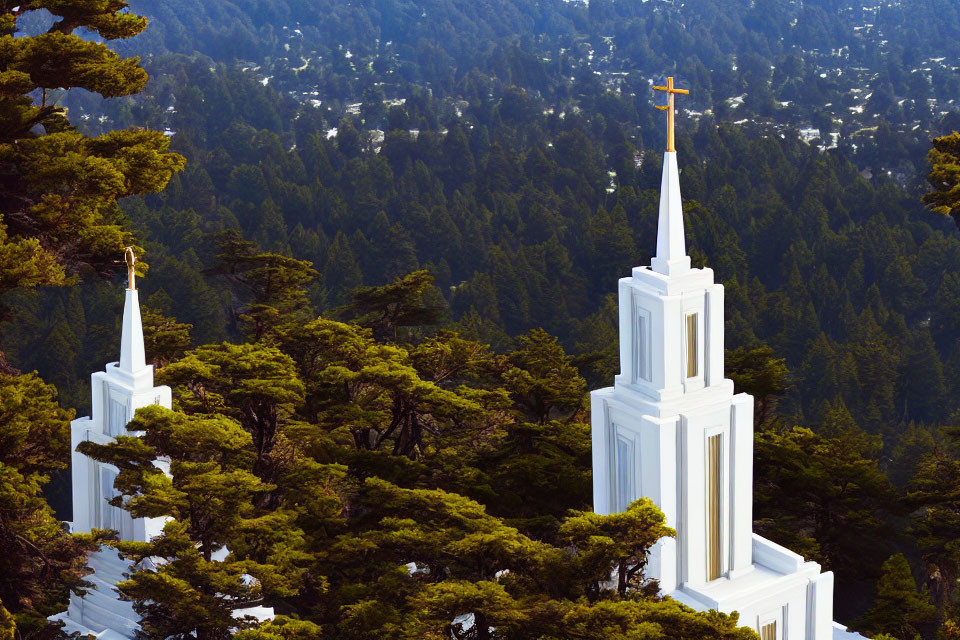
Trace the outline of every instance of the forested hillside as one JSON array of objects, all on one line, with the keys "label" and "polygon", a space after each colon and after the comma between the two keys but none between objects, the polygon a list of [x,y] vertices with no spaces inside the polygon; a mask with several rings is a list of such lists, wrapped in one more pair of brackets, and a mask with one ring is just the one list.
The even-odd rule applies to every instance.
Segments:
[{"label": "forested hillside", "polygon": [[132,7],[155,19],[149,32],[119,45],[121,52],[152,57],[165,53],[202,54],[263,81],[297,102],[329,110],[335,121],[347,111],[358,113],[363,104],[366,129],[386,129],[379,101],[406,99],[412,86],[425,87],[446,106],[442,113],[450,116],[474,97],[465,79],[478,75],[488,78],[495,88],[517,85],[542,97],[548,106],[560,110],[576,104],[578,95],[615,91],[638,106],[640,125],[624,132],[647,146],[661,146],[663,134],[646,108],[649,79],[670,72],[694,90],[680,115],[698,121],[705,113],[749,127],[756,125],[804,129],[806,138],[825,147],[838,146],[863,169],[888,172],[904,186],[912,187],[922,170],[929,137],[957,128],[960,87],[956,64],[960,39],[960,10],[951,0],[864,3],[840,0],[786,0],[587,2],[495,0],[487,3],[452,0],[413,3],[396,1],[243,3],[215,0],[198,7],[183,2],[134,2]]},{"label": "forested hillside", "polygon": [[[133,233],[150,268],[140,284],[149,356],[178,399],[178,411],[137,414],[147,444],[90,449],[91,455],[127,465],[122,488],[138,514],[174,517],[160,547],[126,548],[134,557],[169,556],[201,539],[200,558],[177,559],[163,570],[199,589],[206,573],[255,574],[261,585],[231,597],[266,600],[291,617],[242,637],[424,637],[466,610],[474,615],[462,638],[489,624],[514,639],[535,627],[550,637],[624,637],[640,621],[656,622],[681,637],[743,637],[730,619],[706,620],[657,601],[639,577],[609,594],[600,584],[613,566],[637,571],[662,522],[644,505],[613,521],[584,512],[590,508],[587,390],[611,383],[617,363],[616,280],[650,259],[655,243],[663,126],[647,89],[654,74],[674,73],[692,90],[679,120],[678,146],[688,249],[695,264],[711,266],[726,288],[728,374],[757,399],[756,530],[837,572],[837,619],[869,632],[906,637],[956,633],[959,449],[953,428],[960,415],[960,235],[952,220],[924,208],[920,196],[929,137],[957,126],[959,10],[944,0],[866,7],[843,2],[441,2],[130,3],[153,18],[148,31],[113,48],[142,56],[151,80],[139,95],[105,100],[89,91],[51,92],[78,130],[93,135],[134,125],[161,132],[188,162],[161,193],[126,196],[116,220]],[[123,289],[88,272],[79,286],[8,291],[0,346],[11,364],[56,385],[63,406],[89,411],[89,373],[115,358]],[[170,616],[187,592],[162,594],[141,574],[128,585],[157,637],[228,625],[230,604],[206,584],[208,619]],[[146,481],[155,454],[177,460],[175,495]],[[203,504],[225,473],[240,487],[227,503]],[[235,555],[221,566],[208,553],[228,542]],[[45,29],[44,15],[25,15],[26,33]],[[202,506],[206,520],[228,524],[206,529],[188,514]],[[50,498],[66,518],[65,494],[56,482]],[[209,439],[189,447],[179,436],[198,429]],[[600,636],[590,635],[607,613],[618,620]],[[602,550],[589,546],[602,533],[616,544]],[[578,550],[570,567],[560,557],[563,548]],[[216,456],[217,471],[196,466]]]}]

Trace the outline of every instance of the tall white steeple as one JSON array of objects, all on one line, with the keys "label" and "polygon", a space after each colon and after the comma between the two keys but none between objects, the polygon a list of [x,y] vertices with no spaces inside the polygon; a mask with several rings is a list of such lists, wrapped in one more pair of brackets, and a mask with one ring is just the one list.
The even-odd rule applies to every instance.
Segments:
[{"label": "tall white steeple", "polygon": [[119,365],[120,370],[133,376],[146,369],[143,333],[141,316],[137,289],[127,289],[125,293],[125,300],[121,331],[121,345]]},{"label": "tall white steeple", "polygon": [[[85,440],[106,445],[120,435],[130,435],[126,428],[137,409],[154,404],[172,408],[171,389],[165,386],[154,387],[153,366],[146,364],[143,333],[138,295],[135,285],[133,251],[128,248],[125,255],[128,271],[120,339],[120,361],[106,364],[105,370],[91,375],[92,416],[75,419],[71,424],[71,466],[73,509],[72,531],[83,533],[95,528],[116,530],[121,541],[146,541],[161,532],[163,519],[132,518],[128,512],[106,502],[117,495],[113,483],[119,471],[115,466],[98,462],[77,451],[79,444]],[[90,555],[88,562],[94,573],[87,578],[95,587],[82,597],[72,594],[68,610],[49,619],[63,621],[65,632],[111,640],[136,637],[139,618],[129,601],[121,600],[114,587],[132,568],[129,561],[121,559],[115,550],[103,547]]]},{"label": "tall white steeple", "polygon": [[[132,435],[126,428],[137,409],[153,404],[171,408],[171,389],[165,386],[153,387],[153,365],[146,365],[142,324],[134,271],[135,255],[128,247],[124,253],[128,271],[120,341],[120,361],[107,364],[105,371],[91,374],[92,415],[71,422],[72,448],[71,469],[73,488],[73,532],[87,532],[94,528],[117,530],[120,540],[145,542],[160,534],[166,518],[132,518],[128,512],[106,502],[117,495],[113,484],[119,471],[115,466],[91,459],[75,450],[83,440],[106,445],[120,435]],[[88,565],[94,573],[85,577],[94,587],[84,595],[71,594],[68,610],[50,617],[50,621],[61,621],[66,633],[101,640],[134,640],[140,633],[139,617],[130,601],[121,597],[115,586],[136,569],[113,549],[103,546],[88,557]],[[250,615],[262,621],[273,617],[273,608],[257,606],[238,610],[233,614],[239,619]],[[157,459],[154,464],[169,475],[169,460]],[[220,553],[224,558],[230,552],[224,548]]]},{"label": "tall white steeple", "polygon": [[128,284],[125,294],[120,340],[120,361],[106,364],[105,370],[91,375],[91,416],[73,420],[72,427],[73,522],[75,531],[84,532],[96,527],[118,529],[123,540],[147,541],[146,520],[132,520],[127,512],[107,504],[106,500],[113,496],[113,477],[117,472],[112,467],[92,460],[75,450],[84,439],[105,445],[119,435],[130,435],[125,428],[137,409],[154,403],[168,408],[172,406],[171,391],[167,386],[153,387],[153,366],[146,364],[141,316],[134,272],[135,257],[132,249],[126,248],[125,255],[128,271]]},{"label": "tall white steeple", "polygon": [[676,151],[668,151],[664,153],[662,174],[656,254],[651,263],[653,270],[664,275],[673,275],[687,271],[690,267],[690,259],[686,252],[683,214]]},{"label": "tall white steeple", "polygon": [[140,308],[135,281],[135,269],[136,257],[131,247],[126,247],[125,252],[125,260],[128,271],[128,284],[125,294],[125,300],[121,328],[120,359],[118,365],[118,370],[133,380],[144,380],[147,373],[152,387],[152,367],[148,370],[145,360],[145,352]]},{"label": "tall white steeple", "polygon": [[640,496],[650,498],[664,513],[667,525],[676,529],[676,537],[660,539],[650,551],[645,574],[659,581],[661,592],[697,610],[739,611],[741,624],[755,628],[763,640],[829,640],[846,637],[832,621],[833,573],[822,573],[819,565],[753,533],[753,397],[734,393],[733,383],[724,377],[724,292],[710,268],[691,268],[685,246],[681,197],[672,127],[674,93],[681,93],[668,78],[667,87],[654,87],[669,93],[668,147],[664,157],[656,255],[650,267],[637,267],[619,283],[620,374],[615,377],[614,386],[591,392],[594,510],[601,514],[623,511]]}]

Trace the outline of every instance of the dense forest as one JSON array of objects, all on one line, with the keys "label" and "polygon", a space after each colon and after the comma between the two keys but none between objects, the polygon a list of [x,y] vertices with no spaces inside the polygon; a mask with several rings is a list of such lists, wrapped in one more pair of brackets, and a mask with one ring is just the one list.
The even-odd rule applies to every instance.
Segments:
[{"label": "dense forest", "polygon": [[[170,517],[162,537],[149,545],[119,544],[128,557],[169,559],[157,572],[139,571],[123,587],[142,612],[148,637],[242,638],[630,638],[644,630],[670,638],[750,638],[735,618],[695,613],[658,596],[641,574],[647,547],[665,533],[662,516],[645,500],[614,517],[591,514],[588,390],[611,383],[617,362],[616,280],[650,259],[655,239],[663,127],[647,89],[652,74],[673,72],[691,88],[677,137],[688,247],[696,266],[710,265],[726,288],[727,374],[757,401],[755,530],[837,572],[836,618],[872,636],[960,638],[960,500],[960,393],[960,238],[948,199],[933,213],[921,201],[931,137],[957,127],[960,73],[933,58],[956,59],[960,17],[954,3],[934,0],[869,8],[842,2],[664,2],[437,2],[130,4],[152,18],[149,26],[114,7],[68,18],[54,1],[23,9],[0,1],[0,161],[0,297],[3,307],[0,413],[0,547],[17,551],[0,561],[0,600],[23,638],[53,637],[40,616],[56,612],[82,577],[82,554],[101,538],[63,534],[43,497],[69,520],[67,418],[89,411],[89,374],[116,358],[123,290],[115,276],[124,244],[137,244],[147,269],[140,283],[147,348],[160,382],[174,387],[175,411],[141,410],[131,428],[147,434],[86,452],[124,469],[117,483],[134,515]],[[111,57],[96,39],[41,40],[50,27],[93,30],[123,56],[138,54],[151,81],[130,57]],[[269,625],[236,625],[231,610],[255,600],[283,614]],[[956,178],[956,150],[941,143],[936,188]],[[52,78],[44,59],[79,55],[98,61],[61,65]],[[151,464],[157,455],[173,460],[169,480]],[[812,124],[823,136],[812,139],[799,131]],[[852,90],[862,75],[869,99]]]}]

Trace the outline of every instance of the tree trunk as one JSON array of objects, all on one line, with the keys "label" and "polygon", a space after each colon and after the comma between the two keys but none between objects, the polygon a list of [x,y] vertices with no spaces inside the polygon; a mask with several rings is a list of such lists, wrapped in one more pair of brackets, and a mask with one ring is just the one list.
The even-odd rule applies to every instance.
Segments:
[{"label": "tree trunk", "polygon": [[490,640],[489,623],[486,615],[483,613],[474,611],[474,627],[476,631],[476,636],[477,640]]}]

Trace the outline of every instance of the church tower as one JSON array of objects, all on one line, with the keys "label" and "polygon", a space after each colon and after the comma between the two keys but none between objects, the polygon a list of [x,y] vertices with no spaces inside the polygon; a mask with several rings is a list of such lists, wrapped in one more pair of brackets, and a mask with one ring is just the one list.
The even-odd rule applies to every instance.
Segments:
[{"label": "church tower", "polygon": [[132,519],[127,511],[110,505],[105,501],[114,497],[114,479],[119,471],[116,467],[93,460],[75,450],[81,442],[87,440],[100,444],[107,444],[119,435],[130,435],[126,428],[137,409],[154,404],[172,408],[171,391],[167,386],[154,387],[153,366],[146,364],[140,308],[133,270],[134,259],[132,249],[127,248],[126,253],[129,274],[122,319],[119,361],[108,363],[103,371],[91,374],[92,416],[75,419],[71,425],[72,442],[73,530],[80,533],[96,528],[118,530],[121,540],[147,541],[160,530],[151,531],[149,519]]},{"label": "church tower", "polygon": [[710,268],[693,269],[686,252],[678,166],[673,141],[673,93],[685,93],[673,88],[672,77],[664,88],[669,97],[668,149],[664,154],[656,252],[651,265],[633,268],[631,276],[619,280],[619,323],[621,371],[612,387],[591,392],[594,495],[594,511],[604,514],[621,511],[639,497],[649,497],[665,515],[667,525],[677,530],[676,538],[662,538],[651,550],[645,575],[660,581],[661,592],[697,610],[739,611],[740,624],[754,628],[764,640],[825,640],[852,636],[833,623],[833,573],[822,573],[819,565],[753,533],[753,397],[734,393],[733,382],[724,377],[724,292]]},{"label": "church tower", "polygon": [[[137,409],[154,404],[171,409],[171,389],[165,386],[154,387],[153,366],[146,364],[140,309],[133,268],[135,258],[132,249],[127,248],[125,257],[128,267],[128,279],[122,320],[119,361],[107,364],[104,370],[91,375],[92,415],[71,422],[71,465],[74,532],[83,533],[95,528],[116,530],[123,541],[148,541],[161,532],[164,520],[160,518],[133,518],[124,509],[110,505],[107,501],[118,494],[114,488],[114,481],[119,471],[115,466],[96,461],[77,451],[77,446],[84,440],[106,445],[120,435],[132,435],[125,429]],[[139,618],[130,601],[121,600],[114,586],[135,568],[110,547],[102,547],[89,555],[88,564],[94,573],[84,578],[95,587],[81,597],[71,593],[68,610],[49,619],[64,622],[64,631],[102,640],[134,639],[139,629]]]}]

